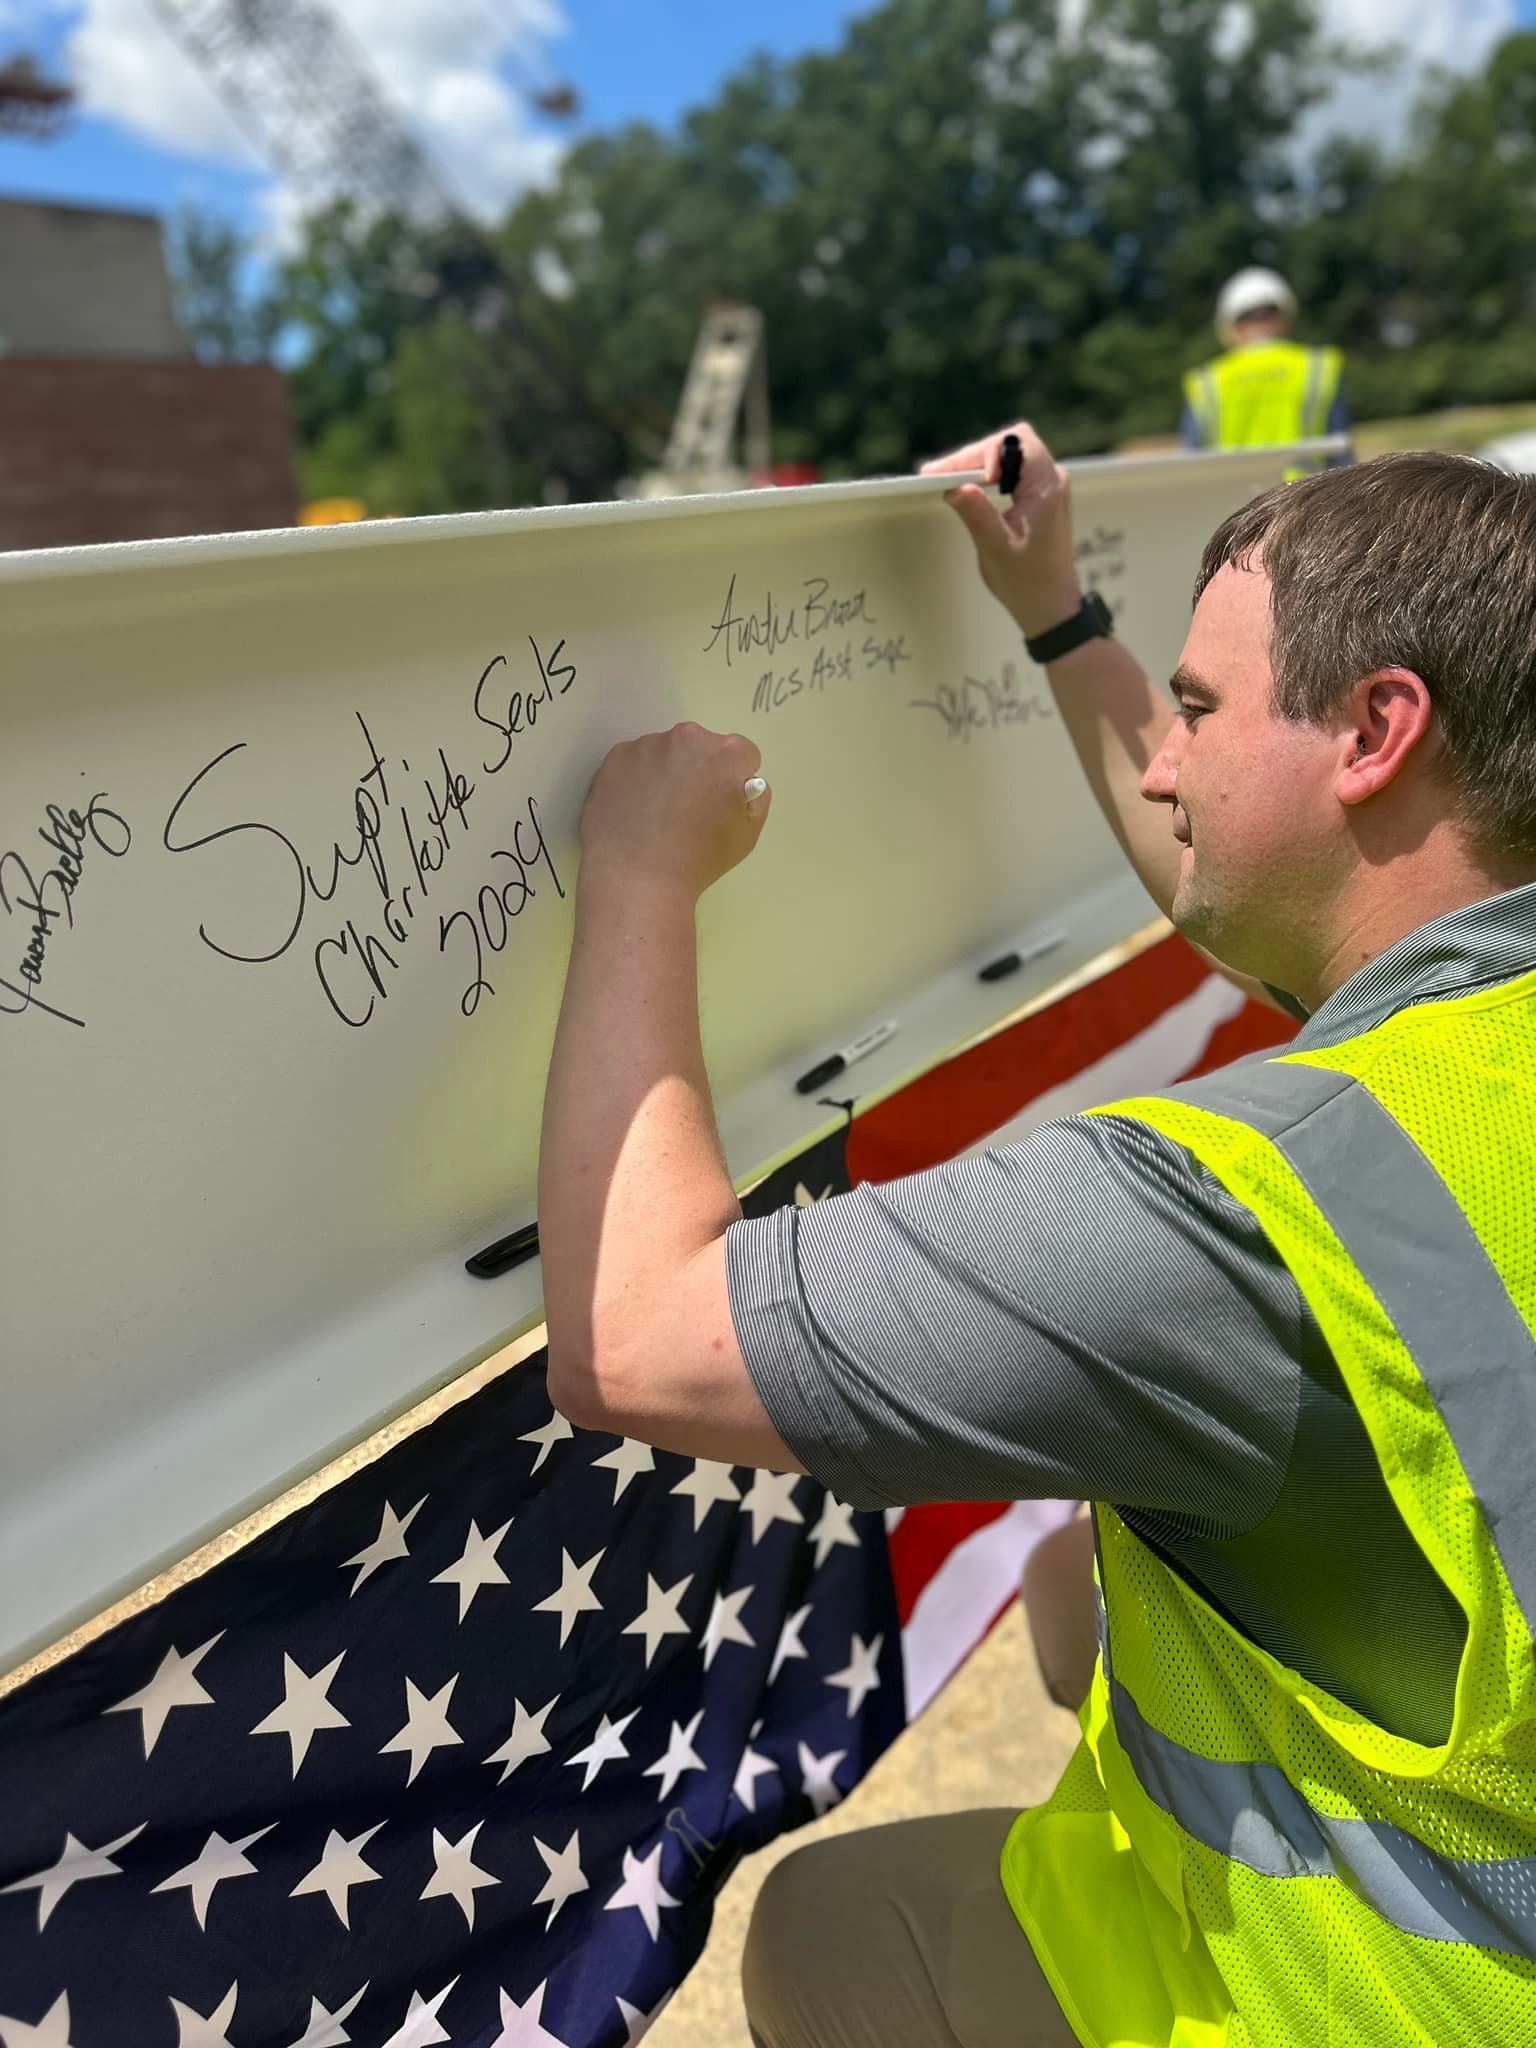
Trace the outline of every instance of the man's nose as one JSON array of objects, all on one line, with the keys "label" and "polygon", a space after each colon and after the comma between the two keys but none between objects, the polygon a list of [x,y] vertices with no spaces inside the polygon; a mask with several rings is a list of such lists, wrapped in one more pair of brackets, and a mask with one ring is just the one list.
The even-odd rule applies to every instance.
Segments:
[{"label": "man's nose", "polygon": [[1183,726],[1181,721],[1176,720],[1143,775],[1140,786],[1140,795],[1147,801],[1173,803],[1176,799],[1176,775],[1182,755]]}]

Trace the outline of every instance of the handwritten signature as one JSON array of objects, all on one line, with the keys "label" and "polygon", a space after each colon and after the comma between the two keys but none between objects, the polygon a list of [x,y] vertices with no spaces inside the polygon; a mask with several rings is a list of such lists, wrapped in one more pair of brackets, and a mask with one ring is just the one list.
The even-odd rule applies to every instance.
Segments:
[{"label": "handwritten signature", "polygon": [[[470,810],[479,786],[439,745],[435,764],[409,784],[410,761],[381,751],[361,711],[357,712],[366,763],[353,780],[348,827],[317,861],[307,860],[296,842],[275,823],[250,818],[198,830],[215,808],[218,772],[247,745],[237,740],[203,765],[172,804],[162,836],[167,853],[185,855],[236,838],[253,852],[269,843],[274,909],[265,930],[250,932],[199,923],[198,937],[220,957],[246,964],[267,964],[283,957],[298,939],[313,905],[333,901],[348,871],[367,874],[377,901],[372,916],[360,908],[315,939],[311,954],[317,982],[335,1016],[352,1028],[364,1028],[387,995],[400,958],[448,860],[470,835]],[[489,858],[511,862],[514,872],[480,888],[474,913],[457,908],[436,918],[439,954],[462,923],[474,939],[474,975],[459,1002],[465,1016],[473,1014],[482,994],[496,992],[484,973],[484,951],[501,952],[514,921],[536,893],[532,871],[542,865],[561,898],[564,892],[531,794],[512,829],[510,845],[494,849]],[[488,709],[487,688],[506,658],[499,655],[481,671],[471,705],[477,721],[501,735],[501,753],[480,763],[486,779],[504,770],[520,734],[536,724],[540,709],[570,690],[577,675],[562,638],[547,657],[530,637],[539,680],[536,688],[508,691],[504,706]]]},{"label": "handwritten signature", "polygon": [[1055,717],[1054,709],[1040,697],[1020,692],[1017,670],[1012,662],[1005,662],[999,679],[966,677],[959,686],[940,685],[933,699],[909,700],[911,708],[931,709],[943,720],[947,738],[967,742],[978,733],[992,733],[1005,727],[1026,725],[1038,718]]},{"label": "handwritten signature", "polygon": [[707,655],[722,643],[727,669],[735,657],[761,652],[772,656],[789,641],[812,642],[829,632],[860,623],[871,625],[878,623],[867,608],[867,593],[863,588],[850,593],[837,593],[827,577],[813,577],[803,581],[803,597],[785,606],[770,589],[758,610],[737,611],[736,604],[737,575],[732,574],[718,620],[711,629],[703,650]]},{"label": "handwritten signature", "polygon": [[[36,835],[56,859],[37,877],[22,852],[13,848],[0,855],[0,906],[7,914],[32,918],[17,970],[18,982],[0,975],[0,989],[17,1002],[0,1001],[0,1012],[17,1016],[34,1006],[62,1021],[84,1029],[84,1019],[44,1000],[38,993],[44,981],[51,941],[58,931],[74,928],[74,898],[84,873],[90,845],[112,858],[121,858],[131,846],[132,832],[125,818],[105,804],[105,791],[94,794],[84,811],[49,803]],[[14,870],[19,892],[13,899],[6,878],[7,870]]]}]

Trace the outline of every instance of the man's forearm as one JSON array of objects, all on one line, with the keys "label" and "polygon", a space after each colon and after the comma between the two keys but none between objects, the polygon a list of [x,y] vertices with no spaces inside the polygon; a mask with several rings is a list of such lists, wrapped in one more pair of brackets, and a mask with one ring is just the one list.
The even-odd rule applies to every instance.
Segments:
[{"label": "man's forearm", "polygon": [[651,1294],[741,1214],[721,1151],[701,1046],[698,1010],[695,901],[686,891],[625,879],[611,884],[584,869],[577,891],[575,934],[546,1092],[539,1170],[539,1220],[552,1379],[571,1380],[624,1359],[626,1332],[645,1328]]},{"label": "man's forearm", "polygon": [[[1161,806],[1149,805],[1139,794],[1141,778],[1157,752],[1174,716],[1173,709],[1126,647],[1116,639],[1093,638],[1046,667],[1046,676],[1094,797],[1150,896],[1166,916],[1172,902],[1178,874],[1178,849]],[[1015,618],[1026,637],[1038,636],[1074,613],[1082,599],[1077,583],[1031,594],[1029,605],[1015,609]]]},{"label": "man's forearm", "polygon": [[1097,803],[1150,896],[1165,916],[1171,907],[1178,878],[1179,848],[1171,833],[1165,808],[1147,803],[1139,794],[1142,777],[1159,748],[1176,713],[1135,658],[1118,639],[1092,639],[1048,666],[1046,673],[1056,703]]}]

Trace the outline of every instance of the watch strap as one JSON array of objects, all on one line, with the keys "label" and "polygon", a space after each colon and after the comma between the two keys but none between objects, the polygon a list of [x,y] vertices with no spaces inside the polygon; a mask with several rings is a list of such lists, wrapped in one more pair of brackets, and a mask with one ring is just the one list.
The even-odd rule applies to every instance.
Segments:
[{"label": "watch strap", "polygon": [[1080,609],[1070,617],[1042,634],[1025,639],[1025,648],[1031,660],[1043,666],[1058,659],[1090,639],[1111,636],[1113,629],[1113,616],[1107,604],[1096,590],[1085,593]]}]

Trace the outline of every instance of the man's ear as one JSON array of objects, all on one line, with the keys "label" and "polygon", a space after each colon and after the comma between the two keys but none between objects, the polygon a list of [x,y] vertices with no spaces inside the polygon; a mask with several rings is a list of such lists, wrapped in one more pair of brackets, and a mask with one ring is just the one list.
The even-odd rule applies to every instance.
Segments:
[{"label": "man's ear", "polygon": [[1351,695],[1352,716],[1341,726],[1339,739],[1341,760],[1335,788],[1340,801],[1347,805],[1363,802],[1394,781],[1414,759],[1424,760],[1423,748],[1433,745],[1434,710],[1427,685],[1415,671],[1391,666],[1362,677]]}]

